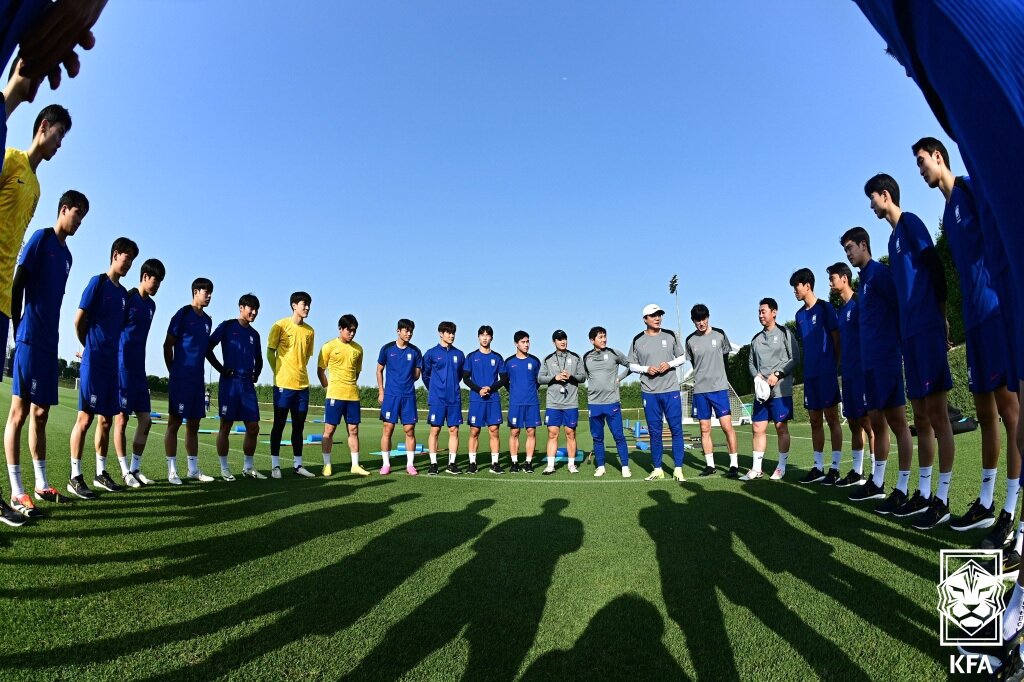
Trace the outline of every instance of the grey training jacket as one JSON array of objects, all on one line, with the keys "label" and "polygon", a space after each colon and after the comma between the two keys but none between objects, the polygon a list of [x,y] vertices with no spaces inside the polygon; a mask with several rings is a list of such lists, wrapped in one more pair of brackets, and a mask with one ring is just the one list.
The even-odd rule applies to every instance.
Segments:
[{"label": "grey training jacket", "polygon": [[[554,351],[543,360],[538,377],[538,384],[547,386],[546,407],[554,409],[573,409],[579,407],[578,392],[577,385],[585,381],[586,376],[580,356],[573,351]],[[570,380],[564,383],[554,382],[553,378],[564,369],[570,373]]]},{"label": "grey training jacket", "polygon": [[795,341],[792,332],[783,325],[777,325],[771,332],[763,330],[754,336],[750,343],[749,368],[752,378],[759,374],[767,378],[776,371],[782,371],[786,375],[774,386],[771,398],[792,396],[793,373],[800,360],[799,346]]}]

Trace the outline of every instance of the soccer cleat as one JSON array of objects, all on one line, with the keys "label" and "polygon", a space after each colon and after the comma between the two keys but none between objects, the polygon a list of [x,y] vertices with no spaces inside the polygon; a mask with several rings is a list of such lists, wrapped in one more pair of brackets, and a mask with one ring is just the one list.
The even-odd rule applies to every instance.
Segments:
[{"label": "soccer cleat", "polygon": [[621,470],[621,474],[623,478],[631,478],[632,474],[628,466],[623,466]]},{"label": "soccer cleat", "polygon": [[1013,523],[1013,516],[1004,510],[999,515],[989,534],[982,540],[979,546],[982,549],[1000,549],[1013,539],[1014,530]]},{"label": "soccer cleat", "polygon": [[579,472],[577,471],[579,471],[574,462],[570,462],[567,467],[570,474],[574,474]]},{"label": "soccer cleat", "polygon": [[1016,550],[1011,548],[1008,552],[1004,553],[1001,568],[1001,576],[1003,580],[1015,580],[1019,571],[1021,560],[1021,556]]},{"label": "soccer cleat", "polygon": [[391,469],[390,465],[384,465],[380,468],[379,473],[382,475],[389,475],[391,471]]},{"label": "soccer cleat", "polygon": [[243,477],[247,477],[259,480],[266,480],[267,477],[256,469],[243,469],[242,473]]},{"label": "soccer cleat", "polygon": [[725,475],[725,478],[730,479],[739,479],[740,477],[739,471],[738,467],[730,467],[728,471]]},{"label": "soccer cleat", "polygon": [[130,473],[135,477],[137,481],[146,486],[155,484],[156,481],[150,479],[143,474],[142,474],[140,470],[135,470]]},{"label": "soccer cleat", "polygon": [[447,474],[456,475],[460,475],[464,472],[457,466],[457,464],[453,462],[448,464],[445,470]]},{"label": "soccer cleat", "polygon": [[661,467],[656,467],[645,479],[645,481],[652,481],[663,480],[665,477],[665,473]]},{"label": "soccer cleat", "polygon": [[280,466],[276,466],[272,468],[271,474],[271,478],[277,479],[281,479],[282,475]]},{"label": "soccer cleat", "polygon": [[530,474],[534,473],[535,470],[533,466],[531,461],[527,460],[522,466],[523,472]]},{"label": "soccer cleat", "polygon": [[875,499],[881,499],[885,497],[884,486],[876,486],[873,481],[869,479],[866,484],[861,486],[850,494],[849,500],[857,502]]},{"label": "soccer cleat", "polygon": [[839,469],[830,468],[826,474],[824,480],[822,481],[822,485],[829,486],[836,486],[840,478]]},{"label": "soccer cleat", "polygon": [[555,469],[553,468],[545,468],[542,472],[541,471],[542,475],[547,476],[551,475],[555,473]]},{"label": "soccer cleat", "polygon": [[60,504],[70,502],[67,498],[60,494],[53,486],[41,490],[37,489],[34,492],[34,496],[36,500]]},{"label": "soccer cleat", "polygon": [[604,465],[602,465],[595,468],[594,477],[600,477],[604,476],[606,471]]},{"label": "soccer cleat", "polygon": [[224,481],[231,482],[235,481],[236,479],[229,470],[225,469],[221,469],[221,476]]},{"label": "soccer cleat", "polygon": [[0,522],[4,523],[12,527],[19,527],[25,524],[29,520],[25,516],[11,507],[0,498]]},{"label": "soccer cleat", "polygon": [[983,507],[979,498],[977,498],[966,511],[964,515],[950,520],[950,528],[956,531],[965,531],[977,528],[989,528],[995,523],[994,508],[994,504],[987,508]]},{"label": "soccer cleat", "polygon": [[476,462],[472,462],[468,465],[466,473],[469,474],[478,474],[478,466]]},{"label": "soccer cleat", "polygon": [[[321,475],[324,477],[330,477],[333,473],[333,469],[331,464],[323,464]],[[353,465],[353,468],[359,466],[357,465]]]},{"label": "soccer cleat", "polygon": [[307,478],[312,478],[316,475],[307,470],[304,466],[300,465],[300,466],[294,468],[294,474]]},{"label": "soccer cleat", "polygon": [[172,485],[176,485],[178,486],[183,485],[183,481],[180,478],[177,472],[170,472],[168,476],[168,483]]},{"label": "soccer cleat", "polygon": [[104,470],[96,475],[93,481],[93,485],[111,492],[119,492],[123,490],[123,487],[117,484],[112,478],[107,471]]},{"label": "soccer cleat", "polygon": [[[367,470],[361,466],[357,464],[353,464],[350,469],[350,473],[360,476],[366,477],[371,475],[371,472]],[[329,475],[328,473],[324,475]]]},{"label": "soccer cleat", "polygon": [[95,492],[88,488],[82,475],[72,478],[67,485],[67,491],[82,499],[89,500],[95,499],[98,497]]},{"label": "soccer cleat", "polygon": [[204,483],[214,481],[213,477],[205,474],[200,470],[197,469],[196,471],[188,473],[188,478]]},{"label": "soccer cleat", "polygon": [[912,496],[909,497],[905,503],[892,512],[893,516],[901,518],[916,515],[925,512],[928,508],[930,504],[930,498],[925,498],[921,495],[920,490],[915,490]]},{"label": "soccer cleat", "polygon": [[822,470],[814,467],[802,478],[798,480],[799,483],[804,484],[821,483],[826,477]]},{"label": "soccer cleat", "polygon": [[123,480],[126,486],[130,488],[141,488],[143,484],[130,472],[126,472],[122,474]]},{"label": "soccer cleat", "polygon": [[437,476],[439,472],[437,463],[431,463],[428,467],[428,472],[427,472],[429,476]]},{"label": "soccer cleat", "polygon": [[411,476],[418,476],[419,474],[418,470],[413,465],[412,467],[411,465],[406,467],[406,473]]},{"label": "soccer cleat", "polygon": [[739,481],[751,481],[763,478],[765,473],[761,472],[763,471],[750,469],[747,473],[740,477]]},{"label": "soccer cleat", "polygon": [[43,512],[36,507],[31,497],[26,492],[19,495],[11,497],[10,504],[16,511],[29,518],[41,517]]},{"label": "soccer cleat", "polygon": [[781,468],[782,467],[777,467],[773,472],[769,478],[773,481],[778,481],[783,479],[785,475],[785,469]]},{"label": "soccer cleat", "polygon": [[705,466],[700,473],[698,477],[704,477],[716,475],[716,471],[715,467],[709,466]]},{"label": "soccer cleat", "polygon": [[495,462],[490,465],[489,470],[490,473],[498,475],[506,473],[499,463]]},{"label": "soccer cleat", "polygon": [[678,482],[686,482],[686,479],[683,473],[682,467],[675,467],[673,471],[673,479]]},{"label": "soccer cleat", "polygon": [[866,483],[866,479],[862,475],[851,469],[844,477],[835,482],[835,486],[841,488],[846,487],[863,485]]},{"label": "soccer cleat", "polygon": [[515,461],[512,461],[509,468],[509,473],[521,473],[523,470],[519,463]]},{"label": "soccer cleat", "polygon": [[886,515],[893,514],[903,506],[908,500],[907,496],[902,490],[894,489],[890,495],[880,504],[875,507],[874,511],[881,515]]},{"label": "soccer cleat", "polygon": [[914,529],[921,530],[929,530],[950,520],[950,514],[948,505],[934,496],[928,509],[918,520],[911,524]]}]

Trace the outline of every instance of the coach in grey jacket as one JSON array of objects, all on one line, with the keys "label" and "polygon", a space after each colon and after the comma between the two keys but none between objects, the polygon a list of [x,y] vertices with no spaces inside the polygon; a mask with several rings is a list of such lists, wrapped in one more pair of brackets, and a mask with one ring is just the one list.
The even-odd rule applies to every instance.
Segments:
[{"label": "coach in grey jacket", "polygon": [[570,473],[577,473],[575,459],[577,450],[575,433],[579,418],[577,385],[587,379],[580,356],[567,349],[567,334],[562,330],[556,330],[551,336],[556,350],[547,356],[542,363],[538,376],[538,384],[547,385],[546,398],[545,423],[548,427],[547,466],[542,475],[554,474],[560,427],[565,429]]},{"label": "coach in grey jacket", "polygon": [[[622,353],[607,346],[607,333],[604,327],[594,326],[588,336],[594,348],[583,355],[583,362],[588,384],[589,425],[593,441],[596,463],[595,478],[605,474],[605,448],[604,444],[605,424],[611,430],[618,451],[624,479],[631,476],[628,464],[628,449],[623,430],[619,386],[619,382],[630,374],[628,361]],[[620,367],[625,369],[620,375]]]}]

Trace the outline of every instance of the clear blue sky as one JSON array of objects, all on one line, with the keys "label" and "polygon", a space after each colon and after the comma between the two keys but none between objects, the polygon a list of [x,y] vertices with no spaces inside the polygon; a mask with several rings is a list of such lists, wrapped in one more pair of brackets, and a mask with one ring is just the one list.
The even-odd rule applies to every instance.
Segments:
[{"label": "clear blue sky", "polygon": [[73,187],[87,193],[93,207],[71,245],[75,260],[62,313],[61,356],[78,351],[71,320],[88,277],[106,269],[111,240],[125,234],[168,266],[149,345],[149,372],[165,375],[160,348],[170,315],[190,300],[189,282],[201,274],[216,283],[210,313],[216,322],[236,315],[238,295],[252,290],[263,301],[257,327],[265,339],[272,322],[289,314],[288,295],[299,288],[310,292],[318,346],[334,336],[339,315],[354,312],[368,358],[361,383],[370,385],[377,349],[392,338],[399,316],[417,321],[416,343],[424,350],[437,343],[436,323],[449,318],[459,326],[456,344],[468,352],[476,346],[475,329],[484,322],[496,328],[496,349],[509,355],[515,329],[529,330],[538,356],[549,352],[551,331],[562,327],[582,354],[590,325],[608,327],[611,345],[624,349],[642,325],[640,308],[656,301],[677,321],[667,279],[678,272],[684,333],[689,333],[688,309],[698,301],[710,306],[713,322],[742,345],[757,331],[756,302],[764,295],[780,300],[780,319],[792,319],[796,309],[787,277],[803,265],[819,274],[818,294],[828,292],[823,268],[844,257],[836,239],[853,224],[868,227],[881,254],[890,229],[869,211],[862,183],[879,170],[895,175],[903,189],[903,205],[936,230],[943,200],[918,177],[909,146],[922,135],[943,136],[922,97],[853,3],[786,0],[778,2],[305,2],[227,1],[111,2],[96,28],[97,48],[83,57],[82,75],[15,113],[9,145],[25,147],[36,110],[52,101],[67,105],[75,122],[58,155],[39,169],[42,197],[31,230],[51,225],[61,191]]}]

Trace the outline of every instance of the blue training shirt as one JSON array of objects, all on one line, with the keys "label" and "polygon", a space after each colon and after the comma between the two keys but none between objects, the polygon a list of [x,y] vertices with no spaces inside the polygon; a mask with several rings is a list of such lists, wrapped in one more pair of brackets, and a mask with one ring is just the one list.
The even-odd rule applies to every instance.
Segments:
[{"label": "blue training shirt", "polygon": [[170,374],[172,379],[189,382],[204,383],[204,363],[213,321],[205,312],[196,313],[190,305],[186,305],[177,311],[169,323],[168,334],[175,338],[173,358]]},{"label": "blue training shirt", "polygon": [[[500,395],[494,387],[501,381],[501,375],[505,373],[505,362],[501,355],[493,351],[485,354],[478,349],[469,353],[466,357],[464,367],[465,382],[470,389],[470,403],[500,402]],[[480,388],[491,387],[492,391],[485,397],[480,396],[478,389],[473,391],[473,384]]]},{"label": "blue training shirt", "polygon": [[841,364],[843,376],[849,376],[853,373],[860,373],[862,369],[860,338],[860,313],[856,294],[840,308],[837,318],[839,327],[841,346]]},{"label": "blue training shirt", "polygon": [[983,236],[971,194],[963,190],[958,181],[954,187],[943,214],[943,226],[958,273],[962,298],[962,310],[965,329],[973,329],[990,319],[999,312],[999,299],[993,287],[985,256],[984,241],[987,236]]},{"label": "blue training shirt", "polygon": [[903,212],[887,243],[890,265],[898,297],[901,334],[903,338],[910,338],[923,332],[944,329],[944,319],[935,294],[935,284],[930,273],[925,266],[922,255],[926,250],[934,248],[934,243],[923,222],[915,214]]},{"label": "blue training shirt", "polygon": [[61,242],[53,228],[39,229],[33,234],[23,248],[18,265],[26,270],[25,301],[23,313],[17,332],[16,341],[56,354],[58,346],[60,311],[72,262],[72,256],[65,243]]},{"label": "blue training shirt", "polygon": [[105,273],[92,277],[82,295],[79,308],[86,312],[87,328],[82,364],[114,370],[117,366],[119,343],[124,326],[127,291],[120,283],[115,283]]},{"label": "blue training shirt", "polygon": [[796,314],[796,324],[802,341],[804,376],[810,378],[837,374],[835,343],[831,333],[839,328],[835,310],[831,304],[819,298],[811,308],[801,307]]},{"label": "blue training shirt", "polygon": [[860,315],[860,338],[861,360],[864,369],[891,369],[898,370],[902,361],[900,342],[899,302],[892,273],[889,267],[871,259],[860,271],[858,310]]},{"label": "blue training shirt", "polygon": [[156,308],[155,300],[148,296],[142,296],[136,288],[128,292],[126,306],[124,327],[119,340],[119,360],[121,373],[125,378],[134,377],[146,378],[145,362],[146,346]]},{"label": "blue training shirt", "polygon": [[516,355],[511,356],[505,362],[505,372],[507,376],[509,391],[509,405],[539,406],[538,385],[538,376],[542,362],[535,356],[528,354],[526,358],[520,358]]},{"label": "blue training shirt", "polygon": [[404,348],[399,348],[396,341],[392,341],[382,347],[379,353],[377,363],[385,367],[385,397],[415,397],[415,370],[422,367],[422,354],[416,346],[410,343]]},{"label": "blue training shirt", "polygon": [[254,379],[256,375],[257,361],[261,356],[262,348],[259,334],[251,325],[247,327],[242,325],[237,318],[223,321],[210,336],[209,343],[211,347],[220,344],[222,351],[222,363],[225,369],[232,369],[237,376],[246,379]]},{"label": "blue training shirt", "polygon": [[423,358],[422,376],[424,384],[428,389],[428,402],[432,404],[445,404],[449,405],[461,403],[460,384],[462,377],[465,360],[465,353],[453,346],[445,348],[439,344],[427,351]]}]

